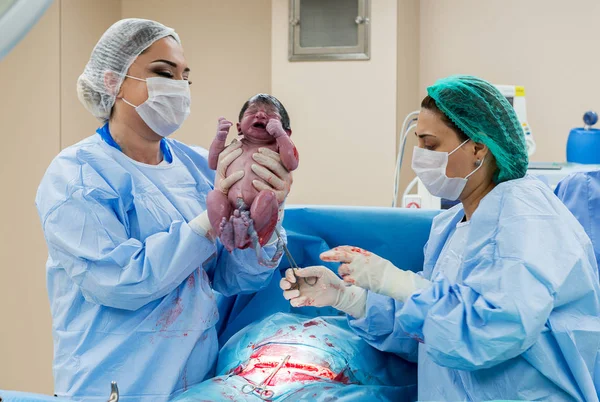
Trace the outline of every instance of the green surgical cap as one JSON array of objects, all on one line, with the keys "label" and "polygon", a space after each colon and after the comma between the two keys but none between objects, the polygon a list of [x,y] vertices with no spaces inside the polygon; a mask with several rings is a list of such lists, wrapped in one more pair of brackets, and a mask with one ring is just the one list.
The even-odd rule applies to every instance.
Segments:
[{"label": "green surgical cap", "polygon": [[495,158],[498,169],[494,178],[495,183],[525,177],[528,165],[528,157],[523,129],[513,108],[508,101],[495,86],[484,80],[472,76],[458,75],[441,79],[427,89],[429,96],[434,99],[437,106],[459,129],[473,141],[484,144],[488,147]]}]

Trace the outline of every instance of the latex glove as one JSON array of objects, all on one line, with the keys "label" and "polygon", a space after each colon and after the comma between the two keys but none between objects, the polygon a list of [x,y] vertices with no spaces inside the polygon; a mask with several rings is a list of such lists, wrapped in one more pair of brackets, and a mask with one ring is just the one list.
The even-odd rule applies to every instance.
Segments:
[{"label": "latex glove", "polygon": [[321,254],[321,260],[329,262],[339,262],[344,263],[339,267],[338,272],[346,282],[377,293],[391,297],[402,302],[406,301],[415,291],[427,287],[431,282],[410,271],[405,271],[398,268],[389,261],[360,248],[348,246],[340,246]]},{"label": "latex glove", "polygon": [[[230,164],[242,154],[242,142],[235,140],[220,153],[218,160],[215,181],[215,189],[227,195],[231,186],[243,178],[244,174],[243,170],[235,172],[226,177],[225,175]],[[214,242],[216,235],[208,217],[207,211],[205,211],[190,221],[189,225],[194,232],[201,236],[203,236]],[[231,125],[225,118],[219,118],[218,135],[224,135],[223,139],[225,139]]]},{"label": "latex glove", "polygon": [[278,153],[267,148],[259,148],[258,153],[254,153],[252,157],[258,164],[252,164],[251,168],[254,173],[264,181],[258,180],[253,180],[253,185],[258,191],[269,190],[274,191],[279,204],[283,203],[287,197],[291,188],[293,181],[292,174],[282,165],[280,157]]},{"label": "latex glove", "polygon": [[228,168],[234,160],[238,158],[242,154],[243,150],[241,149],[242,145],[241,141],[233,140],[231,144],[224,149],[219,155],[216,172],[215,181],[215,189],[227,195],[229,190],[233,185],[244,177],[245,171],[241,170],[231,173],[228,177],[226,174]]},{"label": "latex glove", "polygon": [[286,131],[283,129],[281,121],[277,119],[270,119],[267,124],[266,129],[267,132],[276,139],[282,136],[287,135]]},{"label": "latex glove", "polygon": [[[189,226],[191,227],[194,232],[201,236],[203,236],[214,242],[216,239],[216,234],[209,220],[207,211],[204,211],[199,215],[189,222]],[[285,204],[281,204],[278,211],[278,219],[276,227],[277,231],[281,232],[282,220],[283,222]],[[278,239],[277,233],[278,232],[274,231],[269,241],[265,246],[270,246],[276,243]]]},{"label": "latex glove", "polygon": [[214,243],[216,239],[216,234],[213,229],[209,219],[207,211],[204,211],[199,215],[189,222],[189,225],[192,230],[199,235],[205,237]]},{"label": "latex glove", "polygon": [[320,307],[331,306],[355,318],[361,318],[366,314],[367,292],[363,289],[356,286],[348,286],[333,272],[327,268],[322,266],[315,266],[302,269],[287,269],[285,273],[285,277],[280,280],[280,287],[283,291],[284,297],[293,307],[310,306]]}]

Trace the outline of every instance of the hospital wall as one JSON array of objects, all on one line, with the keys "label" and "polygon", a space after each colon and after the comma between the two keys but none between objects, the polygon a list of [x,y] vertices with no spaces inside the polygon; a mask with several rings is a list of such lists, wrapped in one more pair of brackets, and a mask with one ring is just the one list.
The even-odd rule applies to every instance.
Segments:
[{"label": "hospital wall", "polygon": [[478,75],[497,84],[523,85],[526,91],[528,120],[538,147],[533,161],[566,161],[566,143],[569,131],[574,127],[583,125],[582,114],[589,109],[600,110],[598,68],[600,61],[598,49],[598,27],[600,15],[600,3],[596,0],[581,0],[576,2],[539,0],[454,0],[450,1],[422,0],[420,16],[420,94],[425,95],[425,88],[439,78],[450,74],[465,73]]},{"label": "hospital wall", "polygon": [[60,148],[60,8],[55,4],[46,13],[39,23],[9,55],[0,62],[0,132],[2,136],[3,154],[0,163],[0,254],[0,389],[15,389],[50,393],[52,389],[51,365],[52,351],[51,322],[46,292],[44,269],[47,252],[34,204],[37,185],[45,169]]},{"label": "hospital wall", "polygon": [[[406,116],[417,109],[420,104],[419,71],[420,44],[421,44],[419,32],[420,24],[420,0],[398,0],[397,13],[397,48],[396,57],[397,61],[396,88],[396,97],[397,101],[396,112],[395,149],[398,149],[401,127]],[[398,201],[398,205],[402,205],[402,192],[414,177],[411,167],[412,148],[419,143],[415,136],[409,136],[406,141],[406,149],[401,170]],[[393,178],[392,185],[385,187],[390,193],[381,205],[387,206],[393,198]],[[398,156],[396,150],[394,157]]]},{"label": "hospital wall", "polygon": [[397,0],[373,0],[371,12],[373,23],[371,27],[372,43],[372,58],[368,61],[306,62],[288,62],[288,42],[289,12],[288,1],[272,1],[272,90],[286,105],[291,115],[293,132],[292,137],[300,152],[300,166],[294,177],[294,187],[290,196],[290,203],[301,203],[360,205],[391,205],[395,146],[396,118],[396,69],[397,33],[396,28]]}]

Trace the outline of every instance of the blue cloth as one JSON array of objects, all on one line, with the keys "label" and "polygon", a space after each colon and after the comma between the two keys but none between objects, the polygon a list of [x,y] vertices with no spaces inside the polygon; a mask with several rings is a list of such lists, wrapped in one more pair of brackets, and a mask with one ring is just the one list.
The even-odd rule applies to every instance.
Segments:
[{"label": "blue cloth", "polygon": [[[422,275],[432,281],[432,286],[417,292],[403,304],[381,295],[369,293],[366,318],[349,321],[356,332],[377,348],[414,359],[418,340],[419,400],[487,400],[498,399],[564,401],[598,401],[600,385],[600,287],[597,267],[591,242],[577,221],[545,184],[531,177],[499,183],[482,201],[472,217],[464,250],[456,250],[461,258],[448,258],[450,250],[443,251],[450,235],[465,214],[460,205],[435,217],[426,249]],[[447,276],[444,272],[455,272],[454,277]]]},{"label": "blue cloth", "polygon": [[[220,311],[227,314],[234,302],[228,297],[240,293],[251,293],[267,286],[274,270],[259,265],[253,250],[235,250],[232,254],[192,231],[187,223],[205,210],[207,193],[212,189],[214,172],[208,168],[207,152],[169,139],[165,141],[172,154],[172,163],[162,166],[151,166],[133,161],[97,134],[59,153],[50,165],[39,187],[36,202],[49,250],[47,266],[47,282],[53,320],[55,393],[59,396],[83,397],[91,401],[105,401],[111,380],[117,380],[123,401],[138,400],[165,400],[210,376],[218,354],[217,325]],[[273,247],[262,250],[266,259],[275,252]]]},{"label": "blue cloth", "polygon": [[600,171],[596,171],[575,173],[560,181],[555,189],[555,193],[582,225],[587,234],[590,238],[594,247],[595,255],[597,261],[600,266]]},{"label": "blue cloth", "polygon": [[[56,397],[30,393],[15,391],[0,390],[0,397],[2,400],[2,402],[67,402],[70,400]],[[106,395],[106,401],[110,393],[110,387],[109,385]]]},{"label": "blue cloth", "polygon": [[351,331],[344,317],[330,317],[310,318],[302,315],[278,313],[246,327],[229,340],[219,353],[217,376],[191,388],[173,401],[179,402],[232,400],[237,401],[254,401],[259,400],[255,394],[246,394],[241,389],[248,384],[259,384],[272,373],[276,366],[287,355],[290,359],[275,373],[267,388],[275,394],[269,400],[277,401],[282,400],[304,401],[327,400],[414,401],[416,397],[416,368],[392,354],[380,353]]}]

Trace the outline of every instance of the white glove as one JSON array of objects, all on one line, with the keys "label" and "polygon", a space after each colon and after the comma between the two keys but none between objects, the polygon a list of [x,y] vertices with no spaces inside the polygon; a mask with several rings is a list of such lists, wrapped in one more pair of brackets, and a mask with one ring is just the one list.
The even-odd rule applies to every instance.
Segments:
[{"label": "white glove", "polygon": [[192,230],[199,235],[205,237],[210,240],[214,242],[216,240],[216,236],[209,219],[207,211],[204,211],[199,215],[188,223]]},{"label": "white glove", "polygon": [[293,307],[310,306],[320,307],[331,306],[355,318],[361,318],[365,315],[367,299],[367,291],[356,286],[348,286],[333,272],[327,268],[322,266],[315,266],[302,269],[287,269],[284,278],[281,279],[280,284],[281,289],[284,290],[284,298],[289,301]]},{"label": "white glove", "polygon": [[226,176],[226,173],[229,166],[243,153],[241,141],[235,140],[229,145],[219,154],[214,185],[215,189],[227,195],[230,188],[245,176],[245,172],[241,170],[234,172],[230,172],[230,176]]},{"label": "white glove", "polygon": [[[214,242],[216,239],[216,235],[209,220],[208,216],[207,211],[205,211],[188,223],[192,230],[199,235],[205,237]],[[277,231],[281,232],[281,229],[284,216],[285,204],[283,203],[279,206],[278,213],[278,218],[277,222],[276,229],[273,233],[270,239],[265,246],[270,246],[274,244],[278,241]]]},{"label": "white glove", "polygon": [[257,176],[263,180],[253,180],[253,186],[257,191],[270,190],[274,192],[279,203],[284,203],[290,191],[293,180],[292,173],[287,170],[282,163],[280,155],[278,153],[267,148],[259,148],[259,151],[252,156],[253,160],[258,164],[252,164],[251,169]]},{"label": "white glove", "polygon": [[[234,140],[231,144],[224,149],[219,155],[215,178],[215,189],[227,195],[230,188],[236,183],[243,178],[245,174],[243,170],[237,171],[232,173],[226,177],[225,175],[229,165],[243,153],[241,141]],[[189,225],[195,233],[205,237],[214,242],[217,238],[208,217],[207,211],[205,211],[189,222]]]},{"label": "white glove", "polygon": [[372,253],[356,247],[346,246],[341,246],[321,254],[321,260],[329,262],[339,262],[344,263],[339,267],[338,272],[346,282],[377,293],[391,297],[402,302],[406,301],[415,291],[429,286],[429,281],[410,271],[401,270],[388,261]]}]

